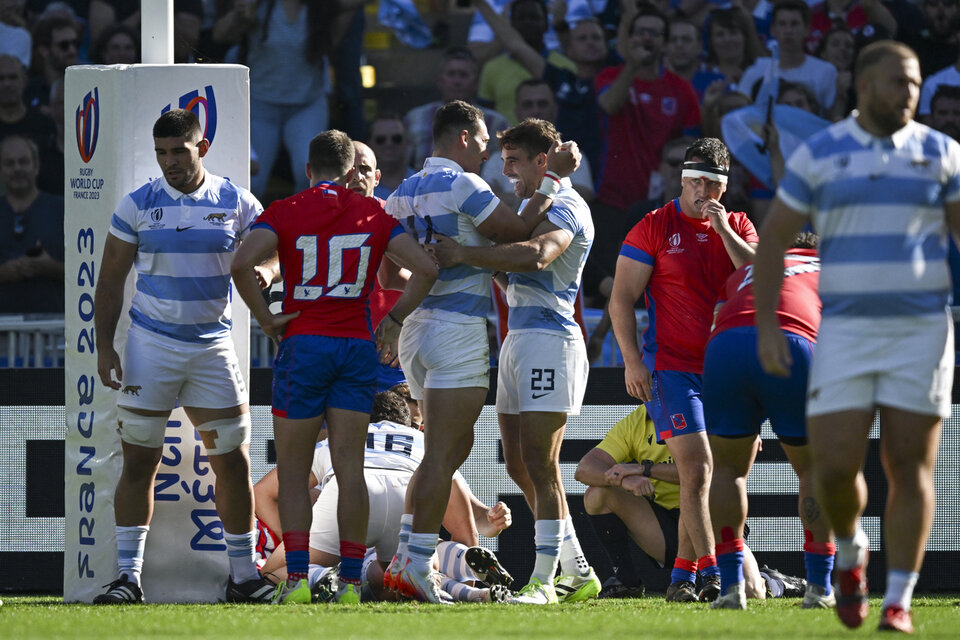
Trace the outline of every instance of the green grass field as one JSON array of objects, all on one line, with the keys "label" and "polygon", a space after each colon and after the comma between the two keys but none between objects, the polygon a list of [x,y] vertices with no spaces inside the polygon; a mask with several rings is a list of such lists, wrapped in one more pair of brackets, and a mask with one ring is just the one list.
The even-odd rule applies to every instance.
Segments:
[{"label": "green grass field", "polygon": [[[351,607],[320,605],[279,607],[240,605],[159,605],[113,607],[66,605],[54,597],[6,596],[0,611],[0,638],[232,638],[290,638],[321,637],[331,640],[354,638],[389,638],[395,640],[434,638],[493,640],[500,638],[579,638],[585,640],[640,638],[740,638],[846,638],[876,634],[880,601],[872,598],[870,615],[864,626],[854,632],[841,626],[834,612],[801,610],[797,599],[772,600],[761,603],[750,601],[747,612],[709,610],[706,605],[669,604],[654,596],[639,600],[606,600],[544,608],[502,605],[465,605],[449,606],[375,603]],[[925,638],[960,638],[960,597],[952,595],[914,599],[914,620],[917,634]]]}]

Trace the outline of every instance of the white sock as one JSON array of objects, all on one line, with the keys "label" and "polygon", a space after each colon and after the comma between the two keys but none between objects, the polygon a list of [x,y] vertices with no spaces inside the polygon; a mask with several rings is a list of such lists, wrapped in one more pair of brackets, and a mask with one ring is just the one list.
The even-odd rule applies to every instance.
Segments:
[{"label": "white sock", "polygon": [[460,602],[486,602],[489,600],[485,596],[485,590],[469,586],[450,577],[444,576],[441,585],[441,589],[449,593],[454,600]]},{"label": "white sock", "polygon": [[589,574],[590,570],[590,566],[585,557],[579,543],[571,516],[569,514],[564,521],[563,532],[563,538],[560,549],[559,560],[562,575],[574,575],[585,576]]},{"label": "white sock", "polygon": [[398,536],[398,547],[395,555],[401,561],[405,558],[408,552],[409,537],[412,532],[413,514],[406,513],[401,516],[400,529]]},{"label": "white sock", "polygon": [[320,579],[328,573],[331,569],[331,567],[327,567],[316,564],[310,564],[308,571],[308,584],[311,589],[313,589]]},{"label": "white sock", "polygon": [[124,527],[119,526],[115,527],[117,541],[119,574],[128,576],[130,581],[138,586],[141,586],[141,576],[146,538],[149,530],[149,525]]},{"label": "white sock", "polygon": [[259,532],[255,529],[247,533],[239,534],[223,533],[227,548],[231,577],[235,584],[257,579],[261,576],[256,566],[255,548]]},{"label": "white sock", "polygon": [[535,520],[535,539],[536,555],[535,566],[530,579],[536,578],[543,584],[552,584],[558,566],[560,550],[563,536],[564,520]]},{"label": "white sock", "polygon": [[427,575],[432,569],[432,560],[438,541],[438,537],[436,533],[415,533],[411,532],[409,540],[407,557],[409,558],[411,568],[422,575]]},{"label": "white sock", "polygon": [[910,611],[913,591],[919,576],[919,572],[913,572],[902,570],[892,569],[888,571],[887,580],[887,586],[883,604],[884,608],[894,605],[899,605],[906,611]]},{"label": "white sock", "polygon": [[837,537],[836,542],[836,553],[835,564],[837,570],[849,570],[854,568],[863,564],[870,542],[868,537],[863,530],[858,527],[853,536],[845,538]]},{"label": "white sock", "polygon": [[439,572],[459,582],[478,580],[476,576],[468,566],[465,559],[465,553],[469,547],[459,543],[450,541],[440,541],[437,546],[437,553],[439,561]]}]

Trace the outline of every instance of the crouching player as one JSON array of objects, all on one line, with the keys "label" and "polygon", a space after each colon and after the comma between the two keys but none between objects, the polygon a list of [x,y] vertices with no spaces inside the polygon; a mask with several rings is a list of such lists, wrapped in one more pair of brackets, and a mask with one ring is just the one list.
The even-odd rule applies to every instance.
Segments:
[{"label": "crouching player", "polygon": [[[584,496],[584,507],[591,518],[591,522],[615,569],[615,575],[605,585],[598,597],[605,598],[642,597],[646,589],[631,557],[630,544],[631,539],[658,567],[676,567],[678,563],[691,567],[691,575],[697,570],[694,547],[679,515],[680,479],[678,469],[665,443],[656,441],[655,425],[641,405],[613,426],[600,443],[584,455],[575,471],[575,479],[588,486]],[[765,598],[765,578],[773,595],[785,595],[785,591],[795,579],[766,569],[767,575],[758,570],[755,557],[745,548],[746,593],[749,598]],[[666,595],[668,601],[697,602],[696,584],[690,580],[672,580]]]},{"label": "crouching player", "polygon": [[722,595],[710,606],[714,608],[746,609],[743,570],[743,530],[747,513],[746,478],[756,457],[756,441],[762,421],[768,417],[799,480],[799,512],[805,535],[804,553],[807,577],[803,608],[828,608],[836,603],[830,584],[835,550],[829,526],[814,496],[810,454],[807,446],[805,401],[809,367],[819,326],[821,304],[817,293],[820,265],[816,250],[817,237],[809,233],[800,234],[785,256],[783,293],[776,311],[780,326],[787,338],[793,363],[788,379],[765,374],[758,359],[754,301],[752,286],[753,264],[743,266],[729,277],[720,296],[713,333],[706,349],[704,371],[704,407],[714,464],[710,495],[710,509],[716,540],[716,555],[721,574]]}]

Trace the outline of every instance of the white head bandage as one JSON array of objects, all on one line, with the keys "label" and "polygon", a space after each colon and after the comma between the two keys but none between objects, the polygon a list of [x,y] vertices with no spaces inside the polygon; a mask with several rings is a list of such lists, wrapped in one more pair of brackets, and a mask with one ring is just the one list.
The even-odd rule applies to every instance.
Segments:
[{"label": "white head bandage", "polygon": [[703,178],[723,184],[727,184],[729,170],[708,163],[687,161],[683,163],[682,178]]}]

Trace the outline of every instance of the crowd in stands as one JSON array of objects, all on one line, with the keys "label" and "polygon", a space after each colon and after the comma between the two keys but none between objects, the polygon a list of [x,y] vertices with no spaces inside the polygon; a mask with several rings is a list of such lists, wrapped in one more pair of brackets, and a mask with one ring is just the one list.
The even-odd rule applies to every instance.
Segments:
[{"label": "crowd in stands", "polygon": [[[444,52],[435,93],[404,114],[391,104],[379,104],[374,120],[366,121],[360,72],[368,0],[341,0],[334,13],[320,0],[176,0],[175,5],[175,58],[177,62],[242,62],[251,68],[252,191],[261,199],[289,195],[267,190],[281,158],[290,158],[291,192],[305,187],[306,142],[318,131],[337,127],[374,149],[382,175],[377,195],[383,199],[431,153],[431,118],[442,103],[459,98],[482,107],[491,136],[531,114],[554,121],[564,138],[577,141],[585,160],[574,184],[590,204],[598,235],[584,277],[584,304],[604,309],[623,236],[642,216],[678,191],[675,141],[698,135],[721,136],[735,156],[724,205],[745,212],[759,226],[791,149],[814,129],[846,117],[854,105],[853,59],[865,44],[884,37],[901,40],[917,51],[924,79],[917,118],[953,137],[960,137],[960,10],[956,0],[726,0],[471,0],[475,12],[465,41],[458,41],[449,25],[451,5],[444,2],[417,3]],[[0,298],[29,278],[57,279],[50,269],[13,268],[43,239],[31,235],[30,210],[59,211],[63,208],[63,80],[66,67],[80,63],[127,64],[139,61],[139,3],[135,0],[0,0],[0,139],[15,137],[17,144],[0,144]],[[483,176],[508,199],[513,195],[497,169],[499,157],[493,148]],[[34,167],[12,166],[23,146]],[[34,175],[35,186],[22,195],[23,172]],[[805,111],[817,118],[793,118],[789,109]]]}]

